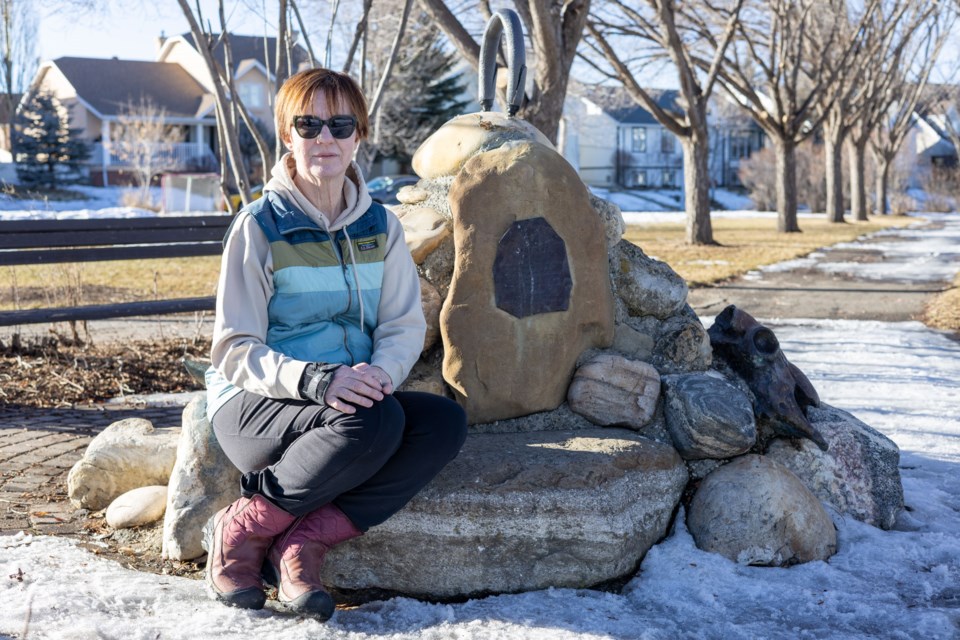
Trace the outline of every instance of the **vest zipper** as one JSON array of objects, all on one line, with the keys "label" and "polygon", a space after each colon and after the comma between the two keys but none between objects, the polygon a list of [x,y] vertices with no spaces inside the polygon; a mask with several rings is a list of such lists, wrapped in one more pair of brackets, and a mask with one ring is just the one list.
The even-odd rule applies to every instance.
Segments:
[{"label": "vest zipper", "polygon": [[[343,277],[348,296],[347,305],[344,311],[339,315],[343,316],[349,312],[352,306],[352,294],[349,279],[346,272],[346,265],[344,260],[342,248],[340,244],[339,236],[341,232],[337,230],[332,239],[332,243],[336,248],[338,258],[341,268],[341,273]],[[342,334],[342,341],[344,349],[348,354],[350,358],[351,365],[356,364],[354,356],[348,344],[346,326],[342,323],[337,322],[341,326]]]}]

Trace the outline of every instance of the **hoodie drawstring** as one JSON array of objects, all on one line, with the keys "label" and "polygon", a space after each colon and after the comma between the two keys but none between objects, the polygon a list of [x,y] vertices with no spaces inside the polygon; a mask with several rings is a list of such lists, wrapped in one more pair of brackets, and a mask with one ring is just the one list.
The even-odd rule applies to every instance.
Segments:
[{"label": "hoodie drawstring", "polygon": [[350,237],[346,225],[342,229],[347,241],[353,272],[354,280],[357,291],[360,308],[360,326],[362,332],[364,329],[364,305],[361,288],[358,275],[358,269],[352,245],[352,240]]}]

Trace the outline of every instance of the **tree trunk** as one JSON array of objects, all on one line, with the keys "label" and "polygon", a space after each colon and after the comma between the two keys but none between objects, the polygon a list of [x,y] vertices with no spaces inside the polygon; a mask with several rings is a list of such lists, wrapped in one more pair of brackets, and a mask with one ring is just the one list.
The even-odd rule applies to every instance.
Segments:
[{"label": "tree trunk", "polygon": [[866,175],[866,164],[865,160],[866,150],[866,138],[859,144],[850,144],[850,150],[851,154],[850,161],[851,201],[851,213],[857,221],[866,221],[868,217],[865,179]]},{"label": "tree trunk", "polygon": [[566,93],[566,86],[564,82],[564,89],[543,91],[536,102],[532,102],[525,108],[521,109],[518,115],[529,122],[548,138],[552,143],[557,144],[559,122],[562,116],[563,104]]},{"label": "tree trunk", "polygon": [[887,200],[889,179],[890,163],[882,154],[875,154],[876,170],[876,211],[878,215],[885,215],[889,213]]},{"label": "tree trunk", "polygon": [[845,223],[844,216],[845,212],[843,198],[842,171],[842,140],[843,136],[840,127],[831,125],[828,120],[824,122],[824,150],[826,189],[826,208],[827,220],[834,223]]},{"label": "tree trunk", "polygon": [[778,232],[788,233],[801,231],[797,222],[797,192],[796,169],[796,143],[792,140],[777,138],[773,139],[776,161],[776,185],[778,220]]},{"label": "tree trunk", "polygon": [[709,195],[709,150],[705,131],[702,136],[695,135],[690,137],[681,138],[683,157],[686,222],[686,243],[693,245],[715,244],[712,232]]}]

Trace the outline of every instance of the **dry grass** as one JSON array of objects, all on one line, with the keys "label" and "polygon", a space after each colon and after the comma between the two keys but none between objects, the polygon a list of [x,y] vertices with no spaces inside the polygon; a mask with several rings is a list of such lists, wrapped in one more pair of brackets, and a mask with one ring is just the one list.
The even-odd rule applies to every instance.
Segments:
[{"label": "dry grass", "polygon": [[[684,243],[683,222],[629,227],[624,237],[640,246],[648,254],[668,263],[691,284],[718,282],[764,265],[805,255],[818,248],[850,240],[886,227],[908,225],[917,219],[897,216],[873,217],[866,223],[830,224],[822,217],[800,219],[801,233],[783,234],[776,232],[776,220],[772,218],[713,219],[714,233],[719,246],[689,246]],[[200,257],[176,259],[102,262],[71,265],[19,266],[0,269],[0,309],[31,308],[214,295],[219,269],[219,257]]]},{"label": "dry grass", "polygon": [[777,221],[773,218],[715,218],[712,223],[717,246],[692,246],[684,244],[684,226],[683,222],[628,227],[624,237],[639,246],[649,255],[667,263],[692,285],[720,282],[765,265],[803,256],[819,248],[856,239],[861,236],[886,228],[904,226],[915,223],[918,219],[899,216],[871,217],[869,221],[838,224],[827,222],[825,217],[801,218],[799,224],[803,232],[785,234],[776,232]]},{"label": "dry grass", "polygon": [[219,256],[204,257],[79,263],[67,265],[38,265],[7,267],[0,270],[0,308],[5,309],[92,304],[186,297],[210,296],[215,294],[220,262]]},{"label": "dry grass", "polygon": [[958,274],[953,283],[953,287],[935,297],[927,306],[924,311],[923,322],[931,327],[954,332],[960,332],[960,274]]}]

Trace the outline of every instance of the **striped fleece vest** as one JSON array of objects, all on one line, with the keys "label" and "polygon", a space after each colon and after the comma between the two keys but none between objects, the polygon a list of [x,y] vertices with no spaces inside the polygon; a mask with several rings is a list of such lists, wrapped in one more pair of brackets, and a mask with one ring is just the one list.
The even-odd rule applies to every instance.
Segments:
[{"label": "striped fleece vest", "polygon": [[[376,327],[387,243],[387,219],[384,207],[376,202],[357,220],[346,227],[329,234],[303,213],[274,192],[266,192],[265,196],[253,203],[248,210],[270,243],[273,265],[274,292],[268,303],[268,329],[265,343],[274,350],[296,359],[309,362],[338,363],[349,365],[370,361],[372,353],[372,334]],[[208,416],[212,417],[218,408],[240,391],[211,369],[207,374]]]}]

